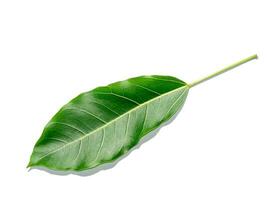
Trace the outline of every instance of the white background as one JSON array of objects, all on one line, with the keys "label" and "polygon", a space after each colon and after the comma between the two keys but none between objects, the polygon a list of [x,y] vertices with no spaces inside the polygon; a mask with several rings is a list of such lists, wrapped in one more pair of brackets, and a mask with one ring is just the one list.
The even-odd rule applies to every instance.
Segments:
[{"label": "white background", "polygon": [[[0,0],[0,110],[1,131],[0,148],[0,199],[115,199],[119,200],[146,199],[236,199],[267,199],[267,111],[266,104],[267,68],[266,55],[267,51],[266,8],[266,0],[226,0],[222,1],[210,0],[165,1],[147,0],[129,1],[125,0],[71,1],[48,0],[44,1],[32,0]],[[26,168],[33,146],[40,135],[44,126],[61,106],[80,93],[102,85],[140,75],[162,74],[175,76],[190,83],[192,81],[220,69],[224,66],[255,53],[259,54],[259,59],[193,88],[181,113],[171,124],[162,128],[156,136],[122,160],[113,169],[103,170],[91,176],[80,176],[72,174],[62,176],[35,169],[28,172]]]}]

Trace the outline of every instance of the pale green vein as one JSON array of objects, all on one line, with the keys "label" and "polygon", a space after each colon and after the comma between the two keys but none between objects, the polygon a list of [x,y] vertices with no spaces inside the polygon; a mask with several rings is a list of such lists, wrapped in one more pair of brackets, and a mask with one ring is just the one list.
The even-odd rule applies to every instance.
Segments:
[{"label": "pale green vein", "polygon": [[52,121],[48,123],[47,126],[49,126],[51,124],[58,124],[67,126],[81,133],[85,136],[87,134],[78,128],[67,123],[62,122],[58,122]]},{"label": "pale green vein", "polygon": [[184,90],[180,95],[174,102],[167,112],[166,115],[167,116],[173,107],[176,103],[177,102],[181,99],[187,90]]},{"label": "pale green vein", "polygon": [[161,93],[159,93],[151,89],[141,85],[134,83],[130,81],[128,82],[131,83],[131,84],[146,90],[152,93],[159,95],[161,95]]},{"label": "pale green vein", "polygon": [[[100,127],[97,128],[91,132],[90,132],[79,138],[78,138],[71,142],[65,145],[61,146],[61,147],[50,152],[44,156],[44,157],[56,152],[72,144],[89,136],[92,134],[93,134],[102,129],[103,129],[114,122],[115,121],[127,115],[143,106],[152,102],[158,99],[176,92],[183,89],[187,90],[188,89],[188,85],[185,85],[165,93],[139,105],[133,108],[116,118],[115,118],[104,125]],[[39,160],[43,159],[43,157],[42,156]],[[54,122],[49,122],[52,123],[56,123]],[[109,94],[111,93],[106,93]],[[130,114],[129,117],[130,119]]]},{"label": "pale green vein", "polygon": [[94,162],[98,159],[100,152],[102,149],[104,143],[105,137],[105,130],[104,128],[102,132],[104,133],[102,135],[101,144],[97,152],[97,154],[93,162]]},{"label": "pale green vein", "polygon": [[179,80],[175,81],[176,80],[172,80],[162,79],[157,77],[149,76],[144,76],[144,78],[151,79],[153,79],[167,82],[172,82],[181,84],[185,84],[185,83]]},{"label": "pale green vein", "polygon": [[127,119],[127,121],[126,128],[124,138],[123,147],[125,145],[128,133],[128,129],[130,120],[130,112]]},{"label": "pale green vein", "polygon": [[140,103],[129,98],[125,96],[124,96],[114,93],[99,92],[93,92],[96,94],[101,94],[112,95],[122,98],[131,102],[137,105],[140,105]]},{"label": "pale green vein", "polygon": [[82,140],[80,140],[79,145],[79,149],[77,154],[74,160],[75,162],[76,158],[77,160],[81,152],[82,146]]},{"label": "pale green vein", "polygon": [[108,123],[106,121],[100,118],[94,114],[87,110],[82,108],[78,107],[71,105],[73,106],[69,106],[63,109],[66,110],[76,110],[87,114],[95,118],[105,124]]},{"label": "pale green vein", "polygon": [[50,137],[45,139],[57,141],[67,144],[68,142],[64,140],[63,140],[56,138]]},{"label": "pale green vein", "polygon": [[104,107],[110,111],[117,115],[121,115],[120,114],[110,108],[103,104],[99,103],[95,101],[91,101],[91,100],[87,103],[94,103],[103,107]]},{"label": "pale green vein", "polygon": [[143,123],[142,128],[142,130],[141,130],[139,135],[140,137],[140,133],[141,135],[144,129],[147,117],[148,109],[148,105],[146,105],[145,108],[145,114]]}]

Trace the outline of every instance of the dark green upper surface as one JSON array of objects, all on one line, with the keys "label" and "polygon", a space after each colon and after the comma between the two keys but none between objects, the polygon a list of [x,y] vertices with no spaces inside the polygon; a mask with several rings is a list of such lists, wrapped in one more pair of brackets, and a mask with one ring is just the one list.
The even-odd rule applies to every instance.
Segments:
[{"label": "dark green upper surface", "polygon": [[142,137],[159,126],[180,110],[186,98],[189,88],[186,83],[176,78],[168,76],[155,76],[144,76],[132,78],[124,81],[114,83],[104,87],[99,87],[91,91],[83,93],[78,96],[61,108],[46,126],[40,138],[35,145],[30,161],[29,166],[41,166],[56,170],[83,170],[95,167],[106,162],[111,162],[128,151],[139,142]]}]

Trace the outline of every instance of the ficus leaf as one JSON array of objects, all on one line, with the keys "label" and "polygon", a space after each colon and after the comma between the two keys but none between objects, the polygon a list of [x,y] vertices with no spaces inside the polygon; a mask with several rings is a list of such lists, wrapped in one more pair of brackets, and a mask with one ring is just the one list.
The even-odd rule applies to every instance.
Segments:
[{"label": "ficus leaf", "polygon": [[45,127],[41,136],[35,145],[29,162],[28,167],[39,166],[48,168],[54,170],[68,170],[79,171],[93,168],[104,163],[112,162],[129,151],[146,135],[157,128],[165,122],[169,120],[172,116],[180,111],[185,101],[190,88],[202,82],[244,63],[256,58],[257,56],[253,55],[209,76],[189,84],[174,77],[168,76],[141,76],[118,82],[83,93],[78,96],[62,107],[48,123]]}]

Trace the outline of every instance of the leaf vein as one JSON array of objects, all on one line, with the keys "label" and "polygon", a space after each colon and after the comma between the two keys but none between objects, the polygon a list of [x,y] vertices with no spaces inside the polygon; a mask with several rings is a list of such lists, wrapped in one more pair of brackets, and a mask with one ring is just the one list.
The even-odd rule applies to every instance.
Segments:
[{"label": "leaf vein", "polygon": [[98,159],[99,155],[104,143],[105,135],[105,129],[103,129],[102,139],[101,140],[101,144],[97,152],[97,154],[94,160],[95,161]]},{"label": "leaf vein", "polygon": [[87,114],[94,117],[95,118],[105,124],[108,123],[106,121],[100,118],[89,111],[85,109],[80,108],[75,106],[69,106],[71,107],[67,107],[63,110],[75,110],[86,113]]},{"label": "leaf vein", "polygon": [[151,76],[144,76],[144,78],[151,79],[159,80],[163,81],[168,82],[180,83],[185,84],[184,82],[177,80],[178,81],[172,80],[163,79]]},{"label": "leaf vein", "polygon": [[67,144],[67,141],[56,138],[50,137],[45,139],[52,140],[53,140],[61,142]]},{"label": "leaf vein", "polygon": [[[40,160],[49,155],[66,147],[67,146],[72,144],[87,137],[101,129],[103,129],[107,126],[120,118],[124,117],[125,115],[129,115],[128,121],[130,117],[130,113],[142,106],[147,104],[157,99],[175,92],[178,90],[182,90],[183,88],[187,88],[188,86],[189,85],[185,85],[175,89],[175,90],[170,91],[163,94],[162,95],[152,99],[130,110],[116,118],[110,121],[106,124],[101,127],[97,128],[91,132],[87,133],[89,134],[81,133],[85,134],[84,136],[74,140],[71,142],[65,145],[61,146],[61,147],[50,152],[44,156],[39,159]],[[127,123],[127,128],[128,130],[128,125],[129,121]],[[49,122],[52,123],[58,123],[56,122]],[[111,94],[109,93],[108,93],[106,94]]]},{"label": "leaf vein", "polygon": [[64,125],[76,130],[83,135],[86,136],[86,133],[78,128],[67,123],[61,122],[52,121],[50,122],[49,122],[47,126],[51,124],[59,124]]},{"label": "leaf vein", "polygon": [[109,95],[107,94],[112,95],[113,95],[127,100],[137,105],[140,105],[140,103],[125,96],[120,95],[112,92],[108,93],[104,92],[95,92],[93,93],[100,94],[104,94]]},{"label": "leaf vein", "polygon": [[109,110],[115,114],[120,115],[120,114],[111,109],[103,104],[93,101],[89,101],[89,102],[97,104],[104,107]]},{"label": "leaf vein", "polygon": [[78,160],[77,159],[79,156],[81,152],[82,146],[82,140],[80,140],[79,145],[79,149],[77,154],[74,160]]},{"label": "leaf vein", "polygon": [[184,90],[180,95],[174,102],[167,112],[166,115],[167,116],[173,107],[176,103],[177,102],[181,99],[181,97],[185,94],[186,90]]},{"label": "leaf vein", "polygon": [[155,94],[160,95],[162,94],[160,93],[159,93],[151,89],[141,85],[134,83],[129,81],[130,84],[131,82],[131,84],[144,89]]}]

